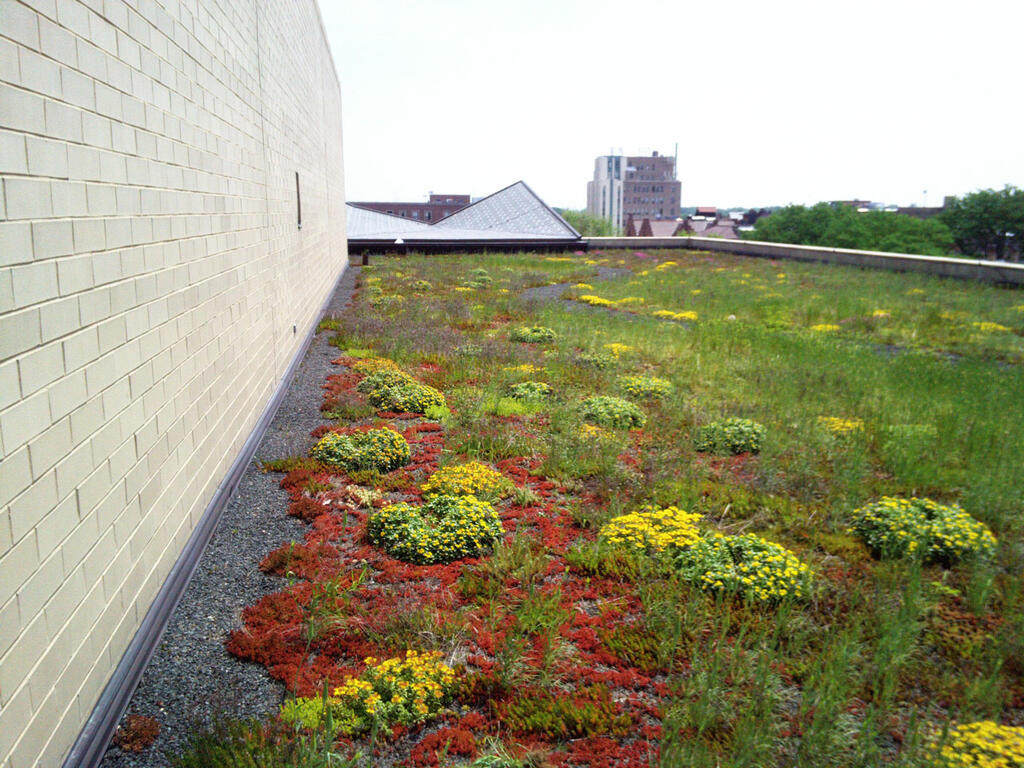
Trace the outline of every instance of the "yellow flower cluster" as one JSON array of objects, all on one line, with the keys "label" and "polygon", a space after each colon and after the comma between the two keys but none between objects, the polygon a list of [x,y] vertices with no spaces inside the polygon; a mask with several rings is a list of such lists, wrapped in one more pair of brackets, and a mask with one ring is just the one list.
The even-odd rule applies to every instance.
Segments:
[{"label": "yellow flower cluster", "polygon": [[698,318],[698,314],[696,311],[686,310],[678,312],[674,312],[670,310],[658,310],[653,313],[654,316],[661,319],[665,319],[681,321],[696,321]]},{"label": "yellow flower cluster", "polygon": [[660,399],[670,395],[674,388],[670,381],[658,377],[643,375],[627,376],[620,379],[620,387],[631,397],[639,399]]},{"label": "yellow flower cluster", "polygon": [[738,594],[752,601],[768,603],[788,598],[799,599],[806,596],[810,574],[809,567],[786,548],[755,535],[727,536],[716,533],[700,539],[691,547],[677,552],[675,560],[677,569],[689,580],[703,590]]},{"label": "yellow flower cluster", "polygon": [[613,356],[618,357],[624,353],[633,352],[633,347],[622,343],[612,342],[614,343],[605,344],[604,348],[608,350]]},{"label": "yellow flower cluster", "polygon": [[830,324],[827,323],[823,324],[817,324],[811,326],[811,330],[817,332],[826,333],[831,332],[835,332],[840,330],[840,326],[834,324]]},{"label": "yellow flower cluster", "polygon": [[822,427],[836,435],[846,435],[864,430],[864,424],[862,420],[828,416],[820,416],[817,421]]},{"label": "yellow flower cluster", "polygon": [[660,552],[670,546],[687,547],[695,543],[701,536],[696,524],[703,517],[698,513],[691,513],[674,506],[660,509],[647,507],[635,512],[613,518],[600,529],[599,537],[612,544],[625,544],[640,550]]},{"label": "yellow flower cluster", "polygon": [[614,306],[614,302],[612,300],[606,299],[596,295],[585,294],[576,298],[577,301],[593,306],[606,307],[610,307]]},{"label": "yellow flower cluster", "polygon": [[310,452],[311,457],[326,465],[349,471],[360,470],[373,470],[384,473],[405,465],[410,461],[411,456],[408,444],[403,436],[388,427],[345,435],[334,432],[326,433]]},{"label": "yellow flower cluster", "polygon": [[1011,328],[994,322],[984,321],[980,322],[973,322],[972,325],[984,333],[1006,332],[1011,331]]},{"label": "yellow flower cluster", "polygon": [[912,288],[906,291],[906,295],[923,295],[927,292],[920,288]]},{"label": "yellow flower cluster", "polygon": [[584,423],[580,427],[578,431],[579,436],[585,439],[598,441],[611,439],[615,436],[610,431],[601,427],[591,424]]},{"label": "yellow flower cluster", "polygon": [[937,756],[939,768],[1024,768],[1024,727],[1004,726],[992,721],[981,721],[959,725],[951,729]]},{"label": "yellow flower cluster", "polygon": [[871,317],[877,319],[882,319],[890,317],[891,315],[890,311],[880,309],[876,309],[871,313]]},{"label": "yellow flower cluster", "polygon": [[373,358],[360,359],[352,363],[350,367],[354,371],[368,376],[384,370],[396,371],[400,371],[399,365],[390,359],[373,357]]},{"label": "yellow flower cluster", "polygon": [[[342,732],[352,735],[367,731],[376,722],[388,727],[396,724],[413,725],[437,713],[450,702],[455,678],[455,671],[442,662],[440,653],[408,650],[403,658],[393,658],[380,662],[371,656],[365,659],[367,666],[361,676],[348,678],[327,700],[333,719]],[[282,721],[312,729],[318,727],[324,718],[323,699],[312,698],[298,698],[283,705],[281,711]]]},{"label": "yellow flower cluster", "polygon": [[628,296],[622,298],[615,301],[614,304],[619,305],[641,304],[645,303],[645,299],[642,297],[632,296]]},{"label": "yellow flower cluster", "polygon": [[1019,304],[1021,305],[1014,305],[1013,309],[1019,312],[1024,312],[1024,304]]},{"label": "yellow flower cluster", "polygon": [[851,530],[861,537],[869,547],[885,558],[897,558],[909,554],[919,553],[928,561],[951,562],[972,554],[986,556],[995,551],[996,539],[987,526],[974,518],[957,505],[945,505],[926,498],[884,497],[854,511]]},{"label": "yellow flower cluster", "polygon": [[660,272],[670,268],[671,267],[677,266],[677,262],[669,260],[661,263],[655,267],[655,270]]},{"label": "yellow flower cluster", "polygon": [[472,461],[466,464],[441,468],[430,477],[422,487],[424,498],[439,495],[448,495],[452,496],[471,495],[481,499],[491,499],[504,497],[510,493],[512,488],[511,482],[499,472],[477,461]]},{"label": "yellow flower cluster", "polygon": [[440,495],[432,498],[420,508],[403,502],[385,507],[369,517],[367,531],[370,541],[399,560],[422,565],[452,562],[467,557],[477,557],[505,532],[500,519],[492,505],[471,495],[452,496]]},{"label": "yellow flower cluster", "polygon": [[593,285],[586,283],[582,282],[574,285],[575,288],[583,290],[593,290]]}]

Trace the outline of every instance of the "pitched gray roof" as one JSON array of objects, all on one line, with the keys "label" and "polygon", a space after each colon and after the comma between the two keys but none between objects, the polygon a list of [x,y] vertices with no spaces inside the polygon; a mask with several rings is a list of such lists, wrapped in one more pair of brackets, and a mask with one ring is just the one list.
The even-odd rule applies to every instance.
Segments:
[{"label": "pitched gray roof", "polygon": [[546,204],[524,182],[519,181],[432,224],[411,220],[358,207],[348,204],[348,240],[392,242],[400,239],[404,242],[456,240],[495,241],[525,241],[577,240],[581,236]]}]

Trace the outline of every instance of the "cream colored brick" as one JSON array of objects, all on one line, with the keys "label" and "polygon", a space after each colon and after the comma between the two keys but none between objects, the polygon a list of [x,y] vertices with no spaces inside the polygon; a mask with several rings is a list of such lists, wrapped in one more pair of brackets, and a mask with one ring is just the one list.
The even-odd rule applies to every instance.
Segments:
[{"label": "cream colored brick", "polygon": [[0,432],[2,436],[5,453],[10,453],[42,432],[50,422],[48,394],[44,391],[22,399],[14,405],[0,413]]},{"label": "cream colored brick", "polygon": [[62,344],[66,370],[70,372],[79,369],[100,356],[97,329],[93,327],[81,331],[66,339]]},{"label": "cream colored brick", "polygon": [[32,136],[26,136],[29,173],[35,176],[67,176],[68,170],[67,149],[65,143]]},{"label": "cream colored brick", "polygon": [[110,289],[105,287],[96,289],[83,294],[79,298],[80,322],[85,325],[93,324],[109,317],[111,312],[110,305]]},{"label": "cream colored brick", "polygon": [[[8,215],[9,219],[34,219],[49,218],[52,214],[52,202],[50,192],[50,181],[28,178],[5,178],[4,183]],[[3,98],[0,93],[0,104]]]},{"label": "cream colored brick", "polygon": [[40,435],[29,443],[29,452],[32,468],[32,478],[37,479],[68,455],[72,448],[70,425],[70,419],[63,419],[47,429]]},{"label": "cream colored brick", "polygon": [[11,360],[0,365],[0,411],[17,401],[20,397],[20,383],[18,374],[17,363],[15,360]]},{"label": "cream colored brick", "polygon": [[88,443],[81,443],[72,452],[57,465],[55,472],[57,487],[57,494],[60,499],[72,494],[75,489],[97,466],[93,460],[93,453]]},{"label": "cream colored brick", "polygon": [[[76,571],[84,570],[84,560],[100,536],[95,513],[88,513],[81,516],[81,521],[61,547],[60,552],[63,570],[66,575]],[[86,584],[91,589],[95,583],[87,580]]]},{"label": "cream colored brick", "polygon": [[[46,558],[25,582],[18,591],[17,596],[20,614],[24,617],[30,616],[42,618],[42,609],[45,604],[56,591],[63,579],[62,567],[59,553],[55,553]],[[41,645],[45,649],[45,642]],[[42,649],[37,649],[37,653]]]},{"label": "cream colored brick", "polygon": [[36,53],[22,47],[19,51],[20,84],[27,89],[55,98],[60,98],[60,68],[58,64]]},{"label": "cream colored brick", "polygon": [[66,2],[57,3],[57,19],[59,23],[74,32],[80,37],[85,39],[89,39],[89,11],[79,0],[70,0]]},{"label": "cream colored brick", "polygon": [[104,250],[106,248],[105,227],[102,219],[81,219],[73,221],[73,238],[75,252],[82,253]]},{"label": "cream colored brick", "polygon": [[[87,184],[86,189],[88,205],[88,212],[90,216],[107,216],[116,213],[116,200],[114,188],[108,185],[96,184]],[[96,156],[97,170],[98,176],[98,153]]]},{"label": "cream colored brick", "polygon": [[18,364],[22,397],[30,395],[64,375],[64,362],[63,355],[60,345],[51,344],[29,352],[18,360]]},{"label": "cream colored brick", "polygon": [[75,444],[83,442],[103,424],[103,411],[101,398],[97,395],[75,410],[71,414],[72,439]]},{"label": "cream colored brick", "polygon": [[14,0],[4,0],[0,6],[0,16],[3,20],[4,35],[29,48],[39,49],[39,30],[38,17],[29,9]]},{"label": "cream colored brick", "polygon": [[6,131],[0,131],[0,173],[28,173],[28,164],[26,146],[26,138],[23,134]]},{"label": "cream colored brick", "polygon": [[51,418],[57,419],[62,418],[84,403],[87,398],[87,392],[86,381],[84,372],[79,370],[67,375],[47,389],[50,403]]},{"label": "cream colored brick", "polygon": [[17,597],[10,599],[0,607],[0,657],[10,648],[22,628],[18,612]]},{"label": "cream colored brick", "polygon": [[31,222],[0,222],[0,268],[19,263],[26,263],[32,260],[32,247]]},{"label": "cream colored brick", "polygon": [[86,187],[84,183],[64,180],[52,180],[51,185],[51,197],[54,217],[75,217],[84,216],[88,214]]},{"label": "cream colored brick", "polygon": [[[0,755],[8,755],[15,744],[21,737],[31,720],[33,709],[30,699],[28,685],[12,692],[10,700],[0,709]],[[14,763],[4,763],[4,768],[17,768]]]},{"label": "cream colored brick", "polygon": [[13,290],[12,276],[10,270],[0,271],[0,313],[8,312],[14,310],[16,306]]},{"label": "cream colored brick", "polygon": [[[56,266],[52,261],[12,267],[11,273],[15,302],[18,307],[25,307],[58,296],[57,273]],[[35,224],[33,234],[35,234]]]},{"label": "cream colored brick", "polygon": [[78,506],[81,513],[91,510],[95,507],[108,491],[110,487],[109,467],[104,463],[95,470],[81,483],[76,490],[78,501]]},{"label": "cream colored brick", "polygon": [[49,302],[41,306],[39,310],[42,336],[42,340],[46,342],[60,337],[72,332],[79,327],[80,321],[79,301],[76,296]]},{"label": "cream colored brick", "polygon": [[0,39],[0,81],[14,83],[20,79],[18,57],[18,46],[14,43],[5,39]]},{"label": "cream colored brick", "polygon": [[29,574],[37,567],[39,562],[37,544],[33,534],[22,539],[0,556],[0,604],[4,603],[13,596]]},{"label": "cream colored brick", "polygon": [[49,472],[38,479],[23,493],[10,502],[10,521],[13,540],[19,541],[30,533],[49,510],[55,506],[58,500],[57,495],[56,476],[55,472]]},{"label": "cream colored brick", "polygon": [[76,37],[47,18],[38,18],[41,52],[47,56],[71,67],[77,67]]},{"label": "cream colored brick", "polygon": [[[44,610],[44,617],[48,633],[53,636],[62,631],[68,619],[87,594],[87,587],[81,569],[74,571],[66,577]],[[77,524],[77,517],[73,506],[59,521],[55,521],[53,530],[55,539],[59,529],[64,534],[61,539],[67,538]],[[71,520],[72,526],[63,532],[63,524],[65,520]],[[63,509],[59,507],[51,515],[59,512]],[[53,549],[60,541],[54,541]]]},{"label": "cream colored brick", "polygon": [[74,249],[71,222],[67,220],[56,220],[32,223],[33,255],[36,260],[48,259],[73,253]]},{"label": "cream colored brick", "polygon": [[[58,284],[61,295],[67,295],[81,292],[94,287],[92,257],[87,255],[64,258],[57,261]],[[70,229],[70,222],[63,222],[68,225]],[[68,236],[71,240],[71,234],[69,230]]]},{"label": "cream colored brick", "polygon": [[[83,138],[83,127],[82,112],[78,108],[65,105],[56,101],[47,100],[45,104],[45,127],[48,137],[74,142],[81,142]],[[61,176],[67,175],[65,173],[51,174]],[[63,91],[63,76],[60,84]]]},{"label": "cream colored brick", "polygon": [[32,348],[40,343],[40,322],[38,309],[30,309],[22,311],[0,315],[0,360],[8,358]]},{"label": "cream colored brick", "polygon": [[[32,475],[28,447],[26,446],[5,457],[0,463],[0,500],[4,505],[28,488],[32,481]],[[6,529],[0,539],[1,541],[5,536],[14,539],[10,529],[10,515],[9,511],[5,519]]]}]

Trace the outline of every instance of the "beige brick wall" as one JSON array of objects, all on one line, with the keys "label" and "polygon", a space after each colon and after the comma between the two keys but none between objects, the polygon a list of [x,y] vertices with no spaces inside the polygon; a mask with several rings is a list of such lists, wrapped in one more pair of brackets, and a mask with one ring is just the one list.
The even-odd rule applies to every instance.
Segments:
[{"label": "beige brick wall", "polygon": [[[59,766],[169,570],[261,413],[346,262],[340,88],[313,0],[0,0],[0,570],[0,767]],[[301,183],[302,228],[296,222],[295,172]]]}]

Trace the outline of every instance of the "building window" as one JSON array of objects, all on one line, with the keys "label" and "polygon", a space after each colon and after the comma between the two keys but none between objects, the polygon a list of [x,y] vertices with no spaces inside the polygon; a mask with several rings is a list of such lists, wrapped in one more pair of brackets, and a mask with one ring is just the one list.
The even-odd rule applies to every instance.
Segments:
[{"label": "building window", "polygon": [[301,204],[300,183],[299,174],[296,170],[295,175],[296,194],[297,210],[297,228],[301,229],[302,225]]},{"label": "building window", "polygon": [[432,212],[430,211],[426,211],[424,217],[427,221],[432,219]]}]

